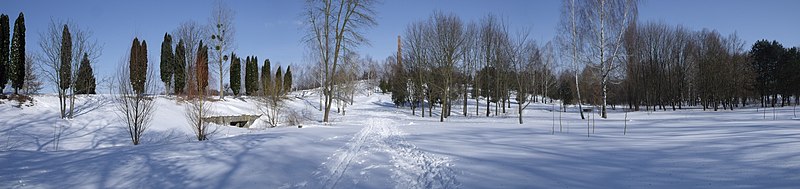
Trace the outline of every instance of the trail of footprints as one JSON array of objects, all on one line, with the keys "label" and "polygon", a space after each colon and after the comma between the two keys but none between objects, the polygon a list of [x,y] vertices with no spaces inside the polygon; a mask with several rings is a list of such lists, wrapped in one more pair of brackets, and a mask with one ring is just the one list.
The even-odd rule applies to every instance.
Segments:
[{"label": "trail of footprints", "polygon": [[[459,184],[455,177],[454,167],[449,158],[421,151],[415,146],[405,141],[403,132],[389,119],[366,119],[364,128],[355,134],[349,142],[328,158],[326,162],[321,164],[319,168],[314,174],[319,179],[317,183],[311,183],[313,188],[336,188],[345,185],[356,185],[363,180],[370,179],[371,172],[380,169],[389,169],[393,183],[395,188],[458,188]],[[382,162],[368,162],[376,159],[369,159],[373,155],[378,155],[378,153],[384,153],[391,158]],[[363,163],[372,163],[364,168]],[[319,187],[314,187],[313,184],[319,184]]]}]

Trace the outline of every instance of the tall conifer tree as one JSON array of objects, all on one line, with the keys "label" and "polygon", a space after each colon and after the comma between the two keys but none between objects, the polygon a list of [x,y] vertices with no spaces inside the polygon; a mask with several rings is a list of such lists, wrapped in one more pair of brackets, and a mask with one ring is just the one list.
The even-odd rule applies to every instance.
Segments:
[{"label": "tall conifer tree", "polygon": [[175,49],[175,54],[173,63],[172,67],[174,76],[173,82],[174,87],[173,87],[175,94],[182,94],[184,90],[186,83],[186,69],[185,71],[186,66],[185,47],[182,38],[178,43]]},{"label": "tall conifer tree", "polygon": [[24,20],[24,14],[20,13],[18,17],[15,21],[13,36],[11,44],[11,56],[10,54],[11,63],[8,70],[12,85],[12,88],[14,88],[14,94],[18,94],[19,89],[23,88],[25,77],[25,62],[26,58],[25,45],[25,34],[26,30]]},{"label": "tall conifer tree", "polygon": [[4,87],[8,82],[10,76],[7,69],[11,62],[9,58],[10,51],[9,47],[10,43],[10,31],[9,20],[8,15],[2,14],[0,16],[0,95],[2,95]]},{"label": "tall conifer tree", "polygon": [[163,41],[161,47],[161,51],[160,72],[161,80],[164,84],[165,88],[165,94],[169,94],[169,90],[171,82],[173,78],[173,70],[172,66],[174,65],[174,56],[172,48],[172,38],[169,34],[165,33]]}]

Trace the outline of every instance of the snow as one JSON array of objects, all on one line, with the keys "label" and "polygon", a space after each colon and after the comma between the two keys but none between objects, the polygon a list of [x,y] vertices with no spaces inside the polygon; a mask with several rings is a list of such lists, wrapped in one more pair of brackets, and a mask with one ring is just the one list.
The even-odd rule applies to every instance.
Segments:
[{"label": "snow", "polygon": [[[792,107],[771,109],[747,108],[714,112],[691,108],[677,111],[629,112],[625,121],[625,113],[619,110],[609,112],[609,120],[596,117],[594,133],[587,137],[587,120],[581,120],[573,107],[566,113],[553,112],[552,104],[534,103],[524,111],[524,124],[518,124],[515,104],[497,116],[475,116],[474,100],[469,100],[468,117],[461,116],[461,106],[454,106],[452,116],[441,124],[435,108],[433,118],[410,115],[412,110],[395,108],[387,94],[358,95],[353,105],[347,106],[347,116],[337,114],[334,106],[331,124],[320,124],[321,112],[317,111],[318,96],[307,91],[292,94],[287,106],[314,119],[305,121],[302,128],[283,126],[266,129],[263,122],[257,120],[252,129],[219,126],[219,132],[208,141],[194,142],[184,115],[184,104],[173,97],[160,96],[156,98],[156,116],[141,145],[131,145],[124,127],[117,118],[109,95],[80,96],[77,101],[75,119],[63,120],[58,118],[58,98],[51,95],[35,96],[34,106],[18,106],[13,102],[4,101],[0,106],[0,188],[796,188],[800,183],[800,119],[795,118]],[[253,99],[228,99],[212,102],[214,115],[262,114]],[[628,131],[622,135],[626,120]]]}]

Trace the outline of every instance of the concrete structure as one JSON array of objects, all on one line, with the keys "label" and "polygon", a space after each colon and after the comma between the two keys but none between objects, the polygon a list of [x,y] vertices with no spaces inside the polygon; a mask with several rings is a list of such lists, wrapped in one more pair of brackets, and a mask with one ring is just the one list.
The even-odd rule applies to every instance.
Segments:
[{"label": "concrete structure", "polygon": [[248,128],[262,115],[239,115],[237,116],[214,116],[203,118],[204,122],[209,122],[221,125],[225,125],[238,127],[243,128]]}]

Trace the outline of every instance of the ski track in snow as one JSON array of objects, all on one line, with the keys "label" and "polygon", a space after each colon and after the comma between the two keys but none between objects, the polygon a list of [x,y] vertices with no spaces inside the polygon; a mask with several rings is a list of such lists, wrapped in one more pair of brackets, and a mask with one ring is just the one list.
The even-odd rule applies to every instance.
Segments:
[{"label": "ski track in snow", "polygon": [[[315,173],[319,180],[320,188],[335,188],[344,184],[358,184],[360,180],[369,179],[370,172],[380,168],[387,168],[391,173],[391,177],[395,188],[458,188],[459,184],[450,158],[421,151],[415,146],[405,141],[403,133],[392,120],[383,118],[375,118],[364,121],[365,126],[344,146],[339,150],[327,158],[327,162],[322,163]],[[387,162],[370,162],[378,165],[361,166],[373,155],[380,155],[384,153],[391,159],[386,159]],[[351,179],[354,183],[341,183]],[[351,170],[361,168],[357,173]]]}]

